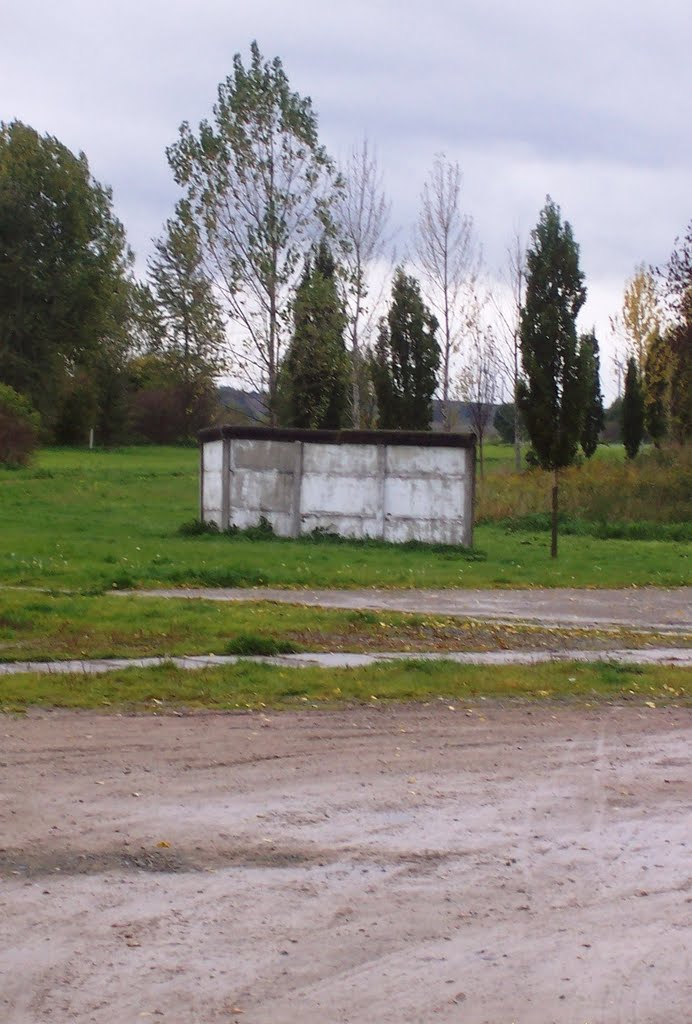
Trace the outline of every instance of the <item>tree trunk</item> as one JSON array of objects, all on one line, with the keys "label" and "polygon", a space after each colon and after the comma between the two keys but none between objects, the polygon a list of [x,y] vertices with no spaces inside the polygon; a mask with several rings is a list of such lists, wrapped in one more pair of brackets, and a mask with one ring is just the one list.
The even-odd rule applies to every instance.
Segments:
[{"label": "tree trunk", "polygon": [[554,471],[554,479],[552,491],[552,511],[551,534],[551,558],[557,558],[558,552],[558,491],[559,481],[557,467]]}]

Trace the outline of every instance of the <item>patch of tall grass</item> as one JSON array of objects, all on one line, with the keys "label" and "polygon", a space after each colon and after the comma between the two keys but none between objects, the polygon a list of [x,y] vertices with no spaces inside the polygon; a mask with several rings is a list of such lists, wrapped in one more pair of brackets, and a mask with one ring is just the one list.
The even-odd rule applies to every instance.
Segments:
[{"label": "patch of tall grass", "polygon": [[[682,449],[648,450],[634,460],[621,463],[611,459],[594,458],[564,470],[560,477],[560,506],[563,533],[586,534],[605,538],[692,540],[692,450],[688,446]],[[500,467],[478,484],[477,521],[498,523],[516,529],[543,529],[549,527],[552,474],[538,469],[515,473],[508,467]]]}]

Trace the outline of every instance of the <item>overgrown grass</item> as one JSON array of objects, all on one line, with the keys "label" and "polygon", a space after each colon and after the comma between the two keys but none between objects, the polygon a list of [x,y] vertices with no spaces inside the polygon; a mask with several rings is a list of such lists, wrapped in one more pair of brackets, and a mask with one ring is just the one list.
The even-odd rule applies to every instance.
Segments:
[{"label": "overgrown grass", "polygon": [[131,669],[99,676],[69,675],[62,676],[32,675],[0,677],[0,710],[15,711],[38,705],[47,707],[152,710],[209,708],[217,710],[316,707],[352,701],[374,705],[387,701],[442,701],[450,711],[464,712],[463,702],[480,699],[576,700],[590,704],[601,701],[633,701],[645,707],[663,704],[688,705],[692,696],[692,670],[680,668],[568,664],[490,667],[460,666],[452,663],[419,661],[381,664],[364,668],[332,670],[313,668],[295,670],[247,662],[213,669],[186,671],[167,665],[151,669]]},{"label": "overgrown grass", "polygon": [[[558,516],[560,535],[567,536],[592,537],[605,540],[627,540],[631,541],[646,540],[681,542],[692,542],[692,521],[685,523],[663,523],[648,521],[623,521],[605,519],[593,521],[561,513]],[[551,512],[535,512],[498,521],[494,524],[512,533],[531,533],[548,532],[551,528]]]},{"label": "overgrown grass", "polygon": [[[564,517],[563,533],[572,525],[582,536],[590,529],[595,536],[647,539],[692,540],[692,451],[688,445],[686,449],[648,450],[632,461],[624,461],[602,454],[562,472],[560,484],[560,507]],[[482,522],[528,522],[546,529],[551,499],[552,475],[537,469],[516,474],[507,464],[485,477],[478,490],[478,519]]]},{"label": "overgrown grass", "polygon": [[556,628],[464,620],[439,615],[312,608],[267,602],[234,602],[161,600],[122,595],[76,596],[0,589],[0,662],[7,661],[214,654],[269,655],[299,651],[470,651],[599,646],[627,647],[680,645],[692,641],[677,634],[661,636],[615,627],[595,631],[565,627]]},{"label": "overgrown grass", "polygon": [[239,633],[226,644],[225,653],[229,655],[248,656],[273,656],[296,653],[299,648],[292,642],[284,639],[253,633]]}]

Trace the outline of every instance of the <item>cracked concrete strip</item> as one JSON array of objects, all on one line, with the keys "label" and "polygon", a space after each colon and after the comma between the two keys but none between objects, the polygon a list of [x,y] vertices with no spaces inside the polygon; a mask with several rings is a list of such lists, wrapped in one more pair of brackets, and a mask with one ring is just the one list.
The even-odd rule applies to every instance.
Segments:
[{"label": "cracked concrete strip", "polygon": [[578,650],[542,651],[447,652],[435,653],[396,652],[357,654],[335,652],[298,654],[274,656],[216,656],[160,657],[92,660],[61,662],[17,662],[0,664],[0,676],[33,673],[64,674],[98,674],[135,667],[145,668],[170,664],[180,669],[191,670],[237,664],[239,662],[253,662],[297,669],[313,667],[334,668],[358,668],[388,661],[407,660],[451,661],[463,665],[524,665],[571,661],[584,663],[611,662],[622,664],[643,664],[676,667],[692,667],[692,648],[652,649],[642,650],[610,650],[592,651]]}]

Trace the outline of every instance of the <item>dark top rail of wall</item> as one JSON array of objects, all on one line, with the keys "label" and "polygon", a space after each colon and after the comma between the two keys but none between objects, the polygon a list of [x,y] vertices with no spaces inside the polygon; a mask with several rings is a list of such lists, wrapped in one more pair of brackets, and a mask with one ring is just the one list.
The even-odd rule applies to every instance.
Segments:
[{"label": "dark top rail of wall", "polygon": [[476,435],[472,433],[455,433],[424,431],[386,430],[319,430],[228,425],[203,429],[198,434],[200,444],[227,439],[301,442],[321,444],[348,444],[433,447],[448,448],[475,448]]}]

